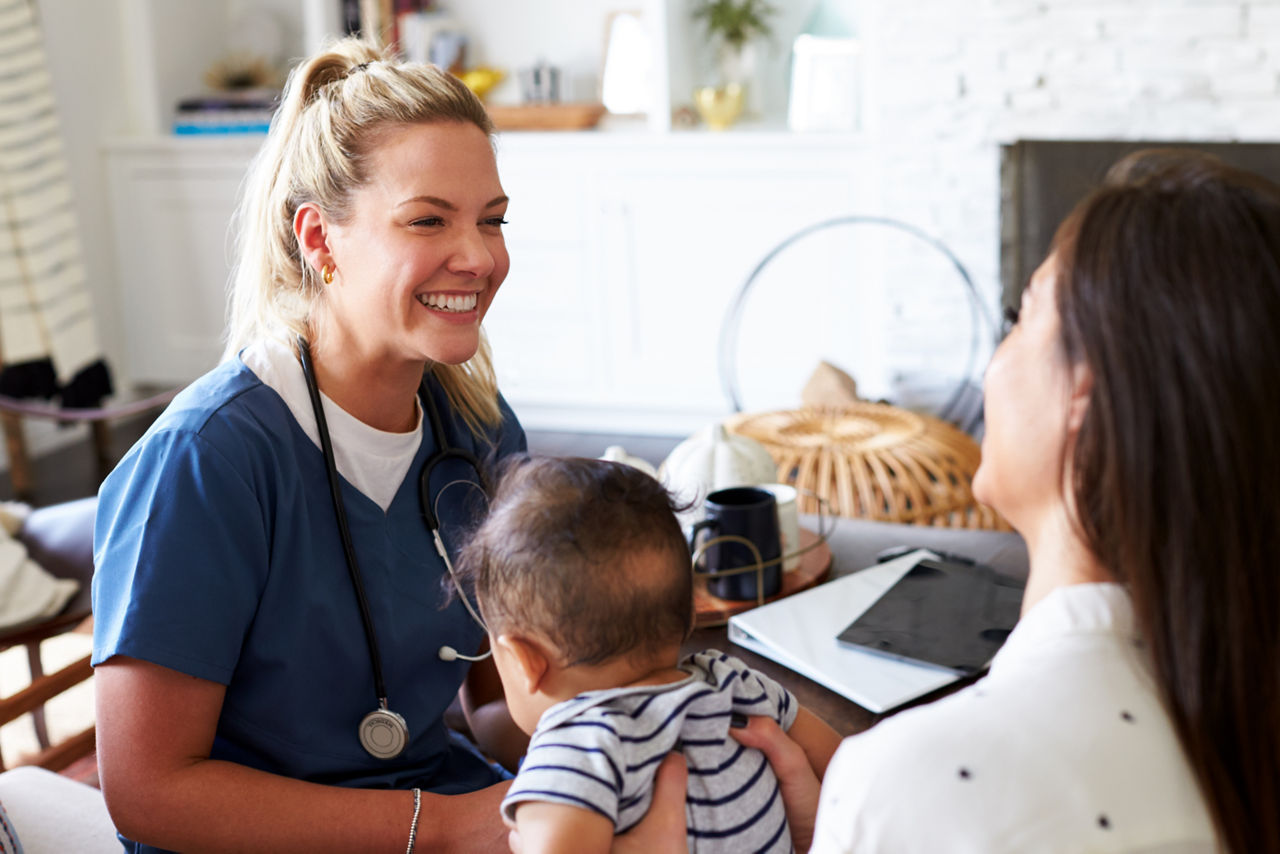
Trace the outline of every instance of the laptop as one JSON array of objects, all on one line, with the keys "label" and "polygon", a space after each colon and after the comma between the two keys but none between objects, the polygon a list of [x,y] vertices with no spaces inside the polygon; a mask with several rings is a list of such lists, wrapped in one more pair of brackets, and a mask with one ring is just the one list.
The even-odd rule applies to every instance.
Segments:
[{"label": "laptop", "polygon": [[955,563],[922,555],[890,588],[837,635],[839,643],[879,656],[942,668],[962,677],[985,669],[1019,619],[1025,581],[1000,574],[987,566]]},{"label": "laptop", "polygon": [[936,554],[919,550],[730,617],[727,638],[733,643],[778,662],[877,714],[885,712],[958,680],[955,672],[931,665],[892,658],[838,642],[837,635],[898,582],[922,558],[938,558]]}]

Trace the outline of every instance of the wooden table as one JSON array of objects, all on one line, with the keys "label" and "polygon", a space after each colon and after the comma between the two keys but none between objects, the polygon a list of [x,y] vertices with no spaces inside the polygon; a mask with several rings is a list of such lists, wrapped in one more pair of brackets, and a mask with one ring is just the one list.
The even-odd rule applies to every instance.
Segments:
[{"label": "wooden table", "polygon": [[[832,579],[874,565],[876,555],[885,549],[900,545],[952,553],[974,559],[1009,575],[1025,577],[1028,565],[1025,544],[1017,534],[999,532],[936,528],[828,517],[825,524],[834,526],[828,542],[833,556]],[[824,720],[843,736],[855,734],[869,728],[886,715],[878,715],[773,661],[729,642],[726,627],[696,629],[681,650],[685,654],[713,647],[730,653],[787,687],[805,707]],[[970,683],[972,677],[942,688],[903,707],[929,703]],[[818,530],[818,517],[801,516],[802,526]]]}]

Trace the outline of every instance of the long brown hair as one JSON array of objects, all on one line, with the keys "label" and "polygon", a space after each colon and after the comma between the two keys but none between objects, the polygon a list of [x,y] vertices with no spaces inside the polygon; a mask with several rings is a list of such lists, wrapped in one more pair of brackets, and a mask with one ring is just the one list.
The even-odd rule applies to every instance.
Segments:
[{"label": "long brown hair", "polygon": [[1280,851],[1280,523],[1280,187],[1200,153],[1165,150],[1133,154],[1113,168],[1104,186],[1082,202],[1062,226],[1056,244],[1062,272],[1056,296],[1067,355],[1090,366],[1095,381],[1072,461],[1077,525],[1095,555],[1131,592],[1139,627],[1152,656],[1158,687],[1225,848],[1234,854]]}]

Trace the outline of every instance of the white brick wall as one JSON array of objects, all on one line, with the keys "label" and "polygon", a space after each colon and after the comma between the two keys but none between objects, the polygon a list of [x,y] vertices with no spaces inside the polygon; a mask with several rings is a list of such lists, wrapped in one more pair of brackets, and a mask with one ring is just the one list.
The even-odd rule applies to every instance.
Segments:
[{"label": "white brick wall", "polygon": [[[900,0],[869,0],[862,36],[868,47],[866,127],[884,149],[884,209],[942,238],[972,272],[989,306],[999,305],[999,143],[1021,138],[1257,140],[1280,140],[1280,0]],[[891,339],[921,351],[900,354],[899,366],[954,365],[957,353],[941,353],[912,324],[945,328],[967,313],[962,293],[939,293],[945,287],[923,279],[913,286],[891,289]]]}]

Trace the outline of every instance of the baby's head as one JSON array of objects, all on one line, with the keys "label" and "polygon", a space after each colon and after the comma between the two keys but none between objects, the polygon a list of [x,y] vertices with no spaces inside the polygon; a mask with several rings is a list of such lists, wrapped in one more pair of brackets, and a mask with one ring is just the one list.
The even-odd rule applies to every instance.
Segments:
[{"label": "baby's head", "polygon": [[503,637],[531,642],[553,668],[600,667],[621,660],[674,666],[676,651],[692,627],[693,599],[689,551],[675,514],[679,508],[661,484],[645,473],[624,464],[588,459],[519,457],[504,465],[486,518],[462,550],[458,568],[463,584],[474,588],[517,723],[530,730],[521,719],[513,694],[528,686],[512,685],[512,649],[504,649]]}]

